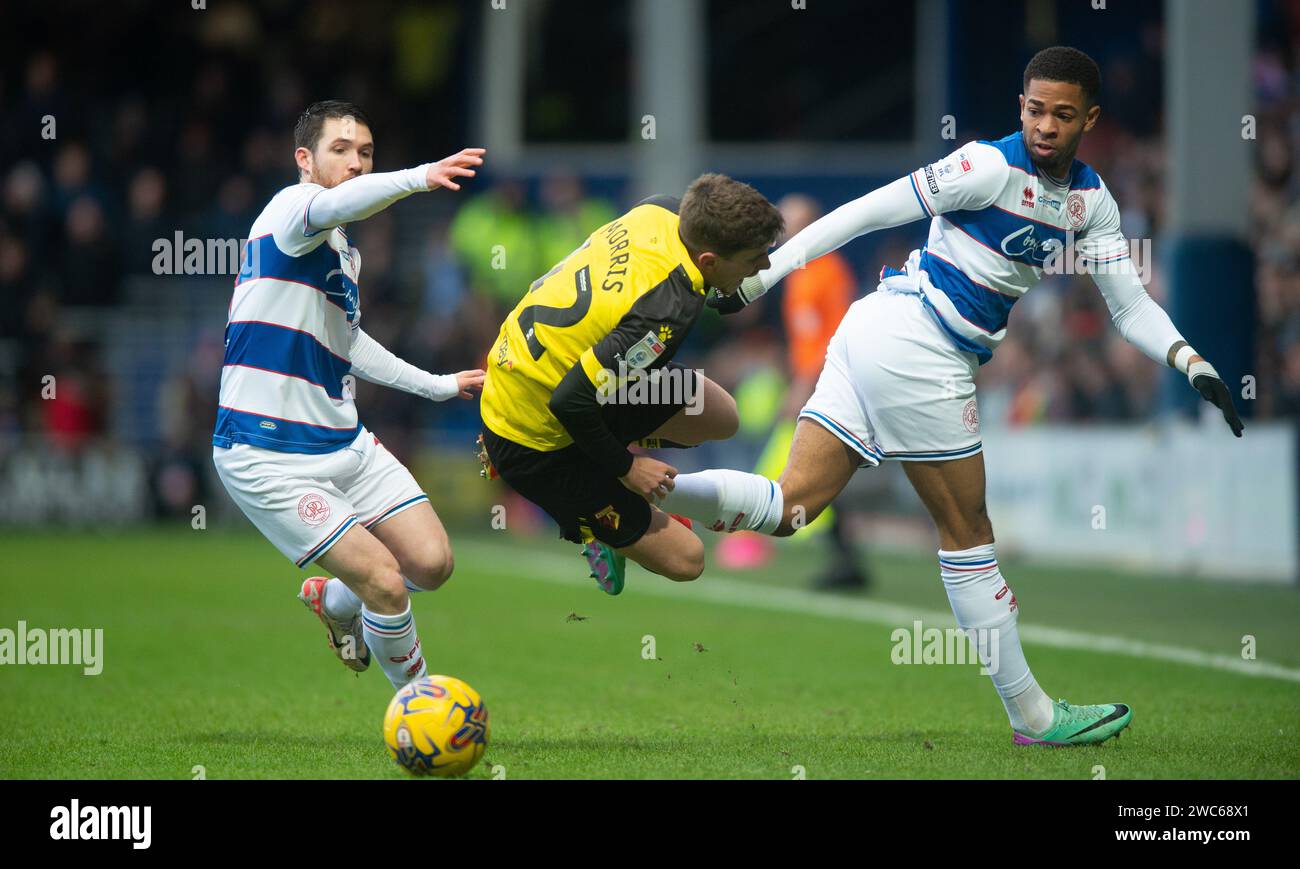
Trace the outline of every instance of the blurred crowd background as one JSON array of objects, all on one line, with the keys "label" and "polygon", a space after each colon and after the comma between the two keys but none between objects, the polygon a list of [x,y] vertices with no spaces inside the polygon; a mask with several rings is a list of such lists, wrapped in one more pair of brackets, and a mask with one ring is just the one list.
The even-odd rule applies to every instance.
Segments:
[{"label": "blurred crowd background", "polygon": [[[502,319],[532,280],[634,200],[626,174],[586,172],[580,158],[516,177],[492,170],[492,142],[473,141],[475,90],[485,58],[477,35],[490,4],[475,2],[212,2],[206,10],[128,2],[77,8],[75,22],[59,4],[22,4],[7,10],[0,55],[0,311],[0,443],[32,437],[67,452],[102,443],[136,450],[148,467],[150,510],[182,512],[203,495],[207,482],[225,313],[234,274],[159,275],[159,239],[242,239],[269,196],[295,180],[291,126],[312,100],[338,96],[362,104],[373,120],[377,171],[403,168],[476,144],[489,148],[489,171],[456,195],[442,192],[398,205],[350,231],[363,257],[362,304],[364,328],[398,355],[435,373],[478,367]],[[1008,339],[978,378],[984,425],[1142,421],[1159,414],[1160,369],[1117,336],[1099,293],[1086,276],[1051,276],[1014,309]],[[1252,232],[1258,312],[1255,418],[1300,418],[1300,66],[1300,1],[1261,0],[1253,75],[1257,133]],[[1098,169],[1121,205],[1126,235],[1152,241],[1148,292],[1164,305],[1171,294],[1160,261],[1167,149],[1162,139],[1163,21],[1159,2],[1107,21],[1073,12],[1060,0],[1055,37],[1094,53],[1103,67],[1102,120],[1079,156]],[[854,111],[852,86],[809,104],[798,83],[822,80],[844,84],[865,56],[846,64],[838,48],[781,44],[780,28],[737,34],[737,4],[707,0],[720,37],[711,44],[712,99],[749,52],[765,57],[761,75],[774,83],[766,99],[738,103],[712,135],[730,141],[887,139],[908,87],[862,98],[871,111]],[[546,59],[544,74],[529,74],[527,135],[531,141],[600,143],[634,136],[637,113],[624,92],[631,73],[618,50],[573,51],[562,41],[574,15],[595,15],[612,42],[626,38],[630,4],[534,2],[536,48]],[[700,367],[744,398],[754,457],[772,420],[791,408],[783,391],[799,373],[789,345],[786,285],[738,318],[701,321],[680,361]],[[976,62],[970,47],[954,63],[973,63],[953,95],[958,137],[916,142],[917,164],[937,158],[968,138],[998,138],[1017,129],[1018,75],[1042,37],[1030,26],[998,33],[1001,56]],[[362,384],[361,419],[401,455],[444,439],[469,449],[478,414],[471,402],[434,405]],[[792,160],[762,176],[733,171],[770,195],[807,216],[854,198],[897,174],[840,176]],[[873,290],[881,264],[900,265],[927,229],[920,223],[846,246],[836,268],[816,275],[818,290],[848,301]]]}]

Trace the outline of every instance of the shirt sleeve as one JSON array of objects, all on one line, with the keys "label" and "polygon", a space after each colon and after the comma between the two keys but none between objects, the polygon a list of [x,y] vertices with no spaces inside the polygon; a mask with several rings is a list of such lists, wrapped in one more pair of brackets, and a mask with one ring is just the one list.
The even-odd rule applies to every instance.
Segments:
[{"label": "shirt sleeve", "polygon": [[313,183],[302,183],[286,189],[278,194],[271,207],[271,228],[277,248],[291,256],[301,256],[317,247],[325,237],[324,231],[340,225],[364,219],[412,193],[426,190],[427,165],[389,173],[373,173],[350,179],[328,189]]},{"label": "shirt sleeve", "polygon": [[362,330],[358,330],[350,351],[351,370],[364,380],[414,394],[435,401],[443,401],[457,396],[460,391],[455,374],[434,375],[401,359],[377,342]]},{"label": "shirt sleeve", "polygon": [[307,207],[314,197],[326,189],[316,184],[304,183],[287,188],[277,195],[269,207],[270,227],[277,249],[290,256],[302,256],[319,246],[326,237],[320,230],[310,227],[306,221]]},{"label": "shirt sleeve", "polygon": [[972,141],[946,157],[839,207],[811,224],[780,247],[771,257],[771,267],[759,273],[764,289],[769,289],[795,269],[866,233],[894,227],[949,211],[984,208],[998,197],[1010,170],[1002,153],[992,146]]},{"label": "shirt sleeve", "polygon": [[613,476],[622,477],[631,467],[634,456],[609,428],[601,412],[620,382],[627,379],[633,370],[655,370],[666,363],[685,339],[703,307],[704,296],[695,290],[684,270],[679,265],[667,277],[637,300],[614,328],[600,342],[586,350],[557,386],[548,407],[579,446],[597,465]]},{"label": "shirt sleeve", "polygon": [[1128,243],[1121,230],[1121,218],[1118,205],[1102,181],[1100,195],[1095,197],[1091,205],[1092,212],[1086,215],[1085,222],[1076,239],[1076,250],[1081,262],[1091,268],[1130,260]]},{"label": "shirt sleeve", "polygon": [[365,219],[412,193],[427,191],[426,181],[428,164],[394,172],[366,174],[344,181],[332,188],[319,188],[308,201],[303,215],[305,226],[310,230],[321,230]]},{"label": "shirt sleeve", "polygon": [[771,267],[759,273],[764,289],[769,289],[793,271],[866,233],[915,221],[926,216],[913,194],[907,178],[901,178],[841,206],[816,220],[787,241],[771,255]]},{"label": "shirt sleeve", "polygon": [[1002,152],[993,146],[972,141],[938,161],[921,167],[911,174],[908,179],[917,200],[928,217],[952,211],[984,209],[994,201],[1005,186],[1010,168]]},{"label": "shirt sleeve", "polygon": [[1166,312],[1149,296],[1131,259],[1128,244],[1121,231],[1118,206],[1103,184],[1101,195],[1094,200],[1094,213],[1089,216],[1076,244],[1080,264],[1091,274],[1106,302],[1113,321],[1121,336],[1159,364],[1168,364],[1168,351],[1173,344],[1183,339]]}]

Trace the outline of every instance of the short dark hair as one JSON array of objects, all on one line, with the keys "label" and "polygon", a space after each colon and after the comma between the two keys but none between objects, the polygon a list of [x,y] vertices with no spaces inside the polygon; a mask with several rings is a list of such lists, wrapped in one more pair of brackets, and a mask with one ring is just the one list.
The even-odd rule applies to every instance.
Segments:
[{"label": "short dark hair", "polygon": [[679,205],[680,230],[683,240],[698,250],[713,252],[724,257],[730,257],[742,250],[770,247],[782,233],[784,224],[780,211],[752,186],[720,174],[712,173],[699,176],[687,190]]},{"label": "short dark hair", "polygon": [[326,100],[313,103],[299,116],[294,129],[294,148],[304,147],[313,153],[322,135],[325,119],[351,117],[359,124],[370,126],[369,119],[361,109],[351,102],[339,100]]},{"label": "short dark hair", "polygon": [[1089,105],[1096,104],[1101,86],[1101,78],[1098,66],[1090,56],[1075,48],[1064,46],[1053,46],[1040,51],[1031,59],[1024,72],[1023,87],[1027,92],[1031,79],[1035,79],[1075,84],[1080,87]]}]

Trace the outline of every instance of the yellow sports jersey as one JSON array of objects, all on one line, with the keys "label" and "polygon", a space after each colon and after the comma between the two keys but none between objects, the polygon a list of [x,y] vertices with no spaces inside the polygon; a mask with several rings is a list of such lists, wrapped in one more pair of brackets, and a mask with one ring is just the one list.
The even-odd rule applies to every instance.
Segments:
[{"label": "yellow sports jersey", "polygon": [[652,197],[590,235],[585,243],[536,281],[504,322],[487,360],[487,374],[480,402],[484,425],[501,437],[537,450],[550,452],[572,444],[574,439],[551,410],[551,401],[562,381],[573,371],[564,391],[593,394],[606,378],[601,371],[660,368],[675,353],[703,308],[707,288],[678,233],[677,198]]}]

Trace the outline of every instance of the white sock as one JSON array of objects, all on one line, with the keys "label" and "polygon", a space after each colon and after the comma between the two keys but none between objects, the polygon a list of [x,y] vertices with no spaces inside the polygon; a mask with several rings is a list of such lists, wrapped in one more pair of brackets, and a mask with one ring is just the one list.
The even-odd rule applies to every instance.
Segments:
[{"label": "white sock", "polygon": [[[345,621],[357,615],[360,611],[362,604],[360,598],[340,579],[336,577],[331,579],[324,585],[322,607],[327,615],[338,620]],[[407,578],[403,577],[406,588],[411,593],[418,593],[428,590],[417,585]]]},{"label": "white sock", "polygon": [[941,576],[959,627],[973,634],[981,661],[989,671],[1014,730],[1036,734],[1049,728],[1053,719],[1053,704],[1036,682],[1030,670],[1018,637],[1016,599],[998,570],[993,543],[960,551],[938,551]]},{"label": "white sock", "polygon": [[426,668],[409,602],[406,608],[401,614],[383,615],[374,613],[365,606],[361,609],[364,639],[371,652],[395,688],[400,688],[409,682],[427,674]]},{"label": "white sock", "polygon": [[322,597],[322,608],[329,617],[341,621],[346,621],[356,616],[360,611],[362,603],[355,593],[340,579],[336,577],[328,580],[324,587]]},{"label": "white sock", "polygon": [[674,477],[674,489],[658,503],[664,510],[699,520],[715,531],[751,530],[771,535],[780,523],[784,508],[782,491],[778,483],[759,475],[725,469],[713,469]]}]

